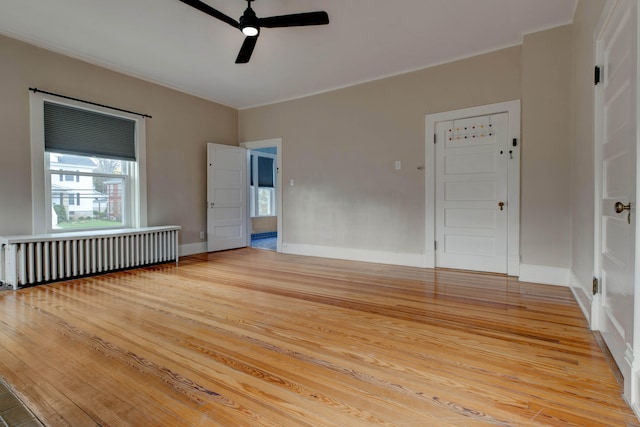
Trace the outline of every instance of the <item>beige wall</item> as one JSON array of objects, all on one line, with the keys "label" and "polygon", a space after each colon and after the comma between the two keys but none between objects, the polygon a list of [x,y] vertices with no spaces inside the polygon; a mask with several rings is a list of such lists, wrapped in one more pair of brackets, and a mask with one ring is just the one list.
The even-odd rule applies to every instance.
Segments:
[{"label": "beige wall", "polygon": [[147,163],[148,225],[164,225],[173,224],[182,226],[181,244],[199,242],[199,232],[206,230],[206,141],[237,145],[237,111],[223,106],[41,49],[6,37],[0,36],[0,145],[0,235],[31,233],[31,217],[29,109],[28,86],[151,115],[152,119],[147,119]]},{"label": "beige wall", "polygon": [[[416,168],[424,164],[425,115],[445,111],[517,99],[523,100],[522,203],[523,210],[522,223],[522,262],[529,264],[569,267],[570,259],[569,193],[570,163],[568,134],[570,81],[570,26],[527,37],[522,47],[514,47],[395,77],[297,100],[241,111],[239,129],[241,141],[283,137],[284,208],[283,242],[415,254],[424,253],[425,200],[424,173]],[[394,160],[401,160],[404,168],[398,172],[393,169]],[[291,179],[295,179],[295,186],[288,185]]]},{"label": "beige wall", "polygon": [[[589,105],[583,105],[584,83],[574,83],[581,89],[571,97],[571,50],[583,46],[590,22],[582,29],[582,19],[591,21],[599,4],[580,2],[575,30],[568,26],[526,36],[522,45],[427,69],[292,101],[240,111],[235,110],[0,36],[0,56],[7,59],[0,68],[0,150],[0,234],[30,233],[31,226],[30,176],[28,86],[36,86],[47,90],[153,115],[147,124],[148,193],[149,225],[176,224],[183,226],[182,244],[199,242],[199,231],[206,229],[206,177],[205,160],[207,140],[234,145],[239,141],[283,137],[284,242],[421,255],[424,250],[424,172],[417,168],[424,165],[425,118],[427,114],[522,98],[523,114],[521,262],[569,268],[573,260],[584,277],[590,274],[589,254],[576,248],[592,242],[592,236],[578,237],[592,224],[592,217],[571,209],[571,200],[583,207],[593,202],[580,180],[593,178],[577,166],[593,157],[576,147],[570,152],[572,106],[577,109],[572,121],[577,123],[575,141],[582,140],[580,122],[588,119]],[[394,170],[394,161],[402,161],[402,170]],[[588,62],[587,51],[576,59]],[[572,219],[575,232],[571,240]]]},{"label": "beige wall", "polygon": [[252,234],[256,233],[277,232],[277,216],[272,216],[270,217],[251,217],[251,224],[252,228],[251,232]]},{"label": "beige wall", "polygon": [[522,55],[523,70],[522,93],[522,132],[523,136],[521,172],[521,255],[523,263],[559,267],[569,267],[571,258],[571,205],[570,201],[571,163],[570,149],[572,68],[571,37],[572,26],[564,26],[524,37]]},{"label": "beige wall", "polygon": [[595,56],[594,33],[606,0],[580,1],[574,17],[572,48],[573,55],[572,128],[572,180],[571,195],[572,213],[571,217],[572,229],[572,269],[577,279],[585,288],[585,292],[589,293],[594,271],[594,151],[595,143],[594,128],[595,90],[593,80],[593,68],[595,64]]}]

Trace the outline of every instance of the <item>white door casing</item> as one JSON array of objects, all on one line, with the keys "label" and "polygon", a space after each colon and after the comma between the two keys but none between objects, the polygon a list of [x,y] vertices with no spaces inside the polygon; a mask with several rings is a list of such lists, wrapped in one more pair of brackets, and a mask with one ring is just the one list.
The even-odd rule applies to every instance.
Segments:
[{"label": "white door casing", "polygon": [[247,229],[247,150],[244,148],[211,143],[207,144],[207,251],[211,252],[246,247],[248,242]]},{"label": "white door casing", "polygon": [[[635,288],[638,281],[636,267],[636,233],[637,169],[638,56],[637,52],[638,22],[637,1],[619,0],[611,11],[602,32],[598,36],[598,61],[602,66],[602,82],[596,89],[596,171],[596,257],[595,268],[601,282],[600,295],[594,298],[594,312],[592,318],[592,327],[600,331],[624,378],[625,397],[637,408],[638,398],[638,363],[635,359],[638,341],[634,336],[639,332],[636,326],[638,315],[638,293]],[[616,213],[615,205],[618,201],[629,208]]]},{"label": "white door casing", "polygon": [[507,273],[507,234],[508,192],[507,179],[508,163],[513,157],[513,150],[508,148],[508,113],[502,113],[436,123],[436,266],[441,267],[500,273]]},{"label": "white door casing", "polygon": [[[436,186],[436,175],[438,167],[442,168],[444,164],[437,166],[436,151],[436,145],[444,143],[437,138],[436,125],[441,122],[449,122],[476,117],[506,113],[506,149],[502,150],[507,159],[506,180],[506,199],[504,203],[503,211],[499,211],[498,200],[495,207],[497,212],[506,214],[506,252],[504,256],[506,264],[506,274],[513,276],[518,276],[520,272],[520,153],[521,146],[520,135],[520,100],[511,101],[427,115],[425,123],[426,136],[425,147],[425,185],[426,189],[425,202],[425,265],[428,269],[437,267],[435,246],[436,236],[436,213],[437,209]],[[469,216],[460,211],[452,210],[450,224],[465,225],[459,221],[466,216],[467,221]],[[484,216],[477,219],[479,223],[481,219],[486,223],[491,220],[491,213],[487,210],[483,210]],[[461,162],[456,159],[457,167],[466,163],[468,167],[476,167],[467,160]],[[458,268],[470,269],[475,268],[469,264],[461,264]],[[444,210],[440,214],[442,223],[444,223]],[[485,161],[492,161],[485,154]],[[442,249],[442,243],[438,241],[438,247]],[[496,216],[496,220],[504,221]],[[500,143],[504,146],[504,140]],[[440,191],[445,192],[442,187]]]}]

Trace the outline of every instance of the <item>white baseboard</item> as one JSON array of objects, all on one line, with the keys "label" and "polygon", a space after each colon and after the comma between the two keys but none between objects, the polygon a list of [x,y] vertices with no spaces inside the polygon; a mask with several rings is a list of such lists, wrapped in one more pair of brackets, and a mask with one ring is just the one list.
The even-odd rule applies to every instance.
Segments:
[{"label": "white baseboard", "polygon": [[[424,254],[408,253],[401,253],[347,248],[287,243],[282,243],[282,253],[288,254],[366,262],[424,268],[431,268],[427,264],[427,258]],[[519,281],[564,286],[571,286],[575,285],[576,289],[584,289],[569,269],[537,265],[520,264]],[[179,245],[179,256],[185,256],[207,252],[207,242]]]},{"label": "white baseboard", "polygon": [[424,254],[399,253],[347,248],[332,247],[300,244],[283,243],[282,248],[282,252],[286,254],[309,256],[366,262],[415,267],[426,268],[426,260]]},{"label": "white baseboard", "polygon": [[193,254],[206,253],[207,251],[207,242],[200,242],[202,243],[185,244],[179,246],[179,255],[182,256],[195,255]]},{"label": "white baseboard", "polygon": [[[623,396],[637,417],[640,419],[640,393],[633,393],[632,391],[632,396]],[[639,390],[638,387],[640,387],[640,373],[636,368],[633,373],[632,384],[633,382],[632,389],[635,390]]]},{"label": "white baseboard", "polygon": [[537,265],[521,264],[520,267],[520,271],[519,280],[523,282],[528,282],[561,286],[570,286],[570,269],[566,268],[554,267]]},{"label": "white baseboard", "polygon": [[587,288],[583,283],[582,284],[573,271],[570,271],[570,284],[571,290],[579,306],[590,326],[592,326],[592,321],[591,317],[593,300],[593,296],[588,287]]}]

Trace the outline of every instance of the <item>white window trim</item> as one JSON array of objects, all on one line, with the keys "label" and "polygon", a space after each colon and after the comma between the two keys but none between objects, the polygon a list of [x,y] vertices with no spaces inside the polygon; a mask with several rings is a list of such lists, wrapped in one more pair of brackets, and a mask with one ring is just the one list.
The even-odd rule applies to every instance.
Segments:
[{"label": "white window trim", "polygon": [[109,108],[91,105],[90,107],[84,103],[38,92],[30,92],[30,121],[31,143],[32,234],[45,234],[69,230],[53,230],[51,222],[51,202],[47,184],[50,188],[49,174],[45,173],[47,166],[44,145],[44,102],[46,101],[133,120],[136,122],[136,166],[130,174],[131,178],[130,189],[131,218],[128,219],[126,228],[138,228],[147,226],[146,155],[146,138],[145,119],[138,115],[113,110]]}]

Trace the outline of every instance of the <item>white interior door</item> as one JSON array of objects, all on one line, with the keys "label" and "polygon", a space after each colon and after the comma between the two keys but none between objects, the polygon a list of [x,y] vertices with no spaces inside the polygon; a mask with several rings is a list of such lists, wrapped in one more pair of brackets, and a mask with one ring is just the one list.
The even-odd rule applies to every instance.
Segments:
[{"label": "white interior door", "polygon": [[436,123],[436,209],[435,214],[436,266],[441,267],[501,273],[507,273],[508,177],[508,160],[517,160],[508,145],[508,112]]},{"label": "white interior door", "polygon": [[598,97],[598,114],[602,124],[599,138],[601,161],[599,174],[601,178],[600,223],[600,248],[601,306],[599,315],[601,332],[625,379],[625,393],[628,392],[633,355],[635,275],[636,191],[637,49],[637,1],[619,1],[599,41],[603,70],[603,82],[600,86]]},{"label": "white interior door", "polygon": [[247,154],[246,148],[209,143],[207,147],[207,177],[208,183],[207,194],[207,248],[209,252],[246,247],[248,242],[247,227]]}]

